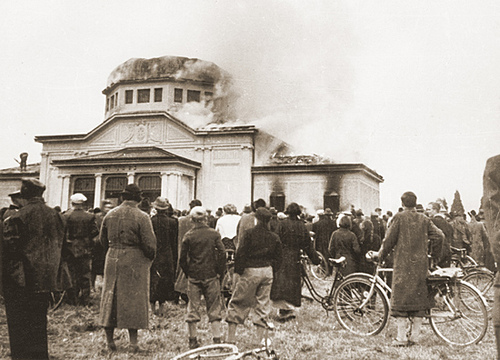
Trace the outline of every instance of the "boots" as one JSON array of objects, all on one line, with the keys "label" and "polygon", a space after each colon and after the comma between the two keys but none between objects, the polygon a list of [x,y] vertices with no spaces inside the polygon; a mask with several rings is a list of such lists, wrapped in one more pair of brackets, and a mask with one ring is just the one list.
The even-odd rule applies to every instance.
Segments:
[{"label": "boots", "polygon": [[407,346],[408,344],[407,329],[407,318],[405,317],[397,317],[395,318],[397,329],[397,335],[395,340],[393,340],[392,345],[395,346]]},{"label": "boots", "polygon": [[423,321],[423,317],[410,317],[410,328],[408,334],[408,345],[412,345],[416,344],[420,333],[421,326]]}]

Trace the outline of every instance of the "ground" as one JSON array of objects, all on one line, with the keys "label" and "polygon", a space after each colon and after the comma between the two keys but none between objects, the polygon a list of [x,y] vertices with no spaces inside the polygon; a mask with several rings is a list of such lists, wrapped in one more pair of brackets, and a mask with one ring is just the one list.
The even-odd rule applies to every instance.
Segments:
[{"label": "ground", "polygon": [[[333,313],[328,313],[317,303],[304,299],[302,307],[297,311],[297,318],[284,324],[274,321],[276,328],[273,335],[273,346],[279,354],[281,359],[295,360],[354,359],[404,359],[427,360],[442,359],[446,360],[457,359],[486,360],[495,358],[495,348],[493,332],[491,325],[485,338],[480,344],[463,348],[454,348],[446,345],[434,334],[428,325],[424,326],[420,344],[407,348],[397,348],[390,345],[395,333],[394,323],[390,321],[388,326],[379,335],[368,337],[359,337],[342,330],[336,321]],[[139,354],[127,353],[128,335],[124,329],[116,332],[118,351],[110,354],[105,348],[104,331],[95,325],[99,309],[96,297],[94,306],[83,308],[64,305],[49,316],[49,350],[52,360],[83,359],[168,359],[188,349],[187,327],[183,319],[186,306],[169,304],[165,316],[158,316],[151,314],[150,329],[139,331],[139,340],[142,350]],[[238,328],[238,347],[245,350],[251,348],[255,342],[253,325],[248,321],[244,326]],[[0,303],[0,359],[8,358],[9,350],[5,311]],[[203,344],[209,344],[212,338],[206,318],[200,324],[200,339]],[[224,332],[228,330],[224,322]]]}]

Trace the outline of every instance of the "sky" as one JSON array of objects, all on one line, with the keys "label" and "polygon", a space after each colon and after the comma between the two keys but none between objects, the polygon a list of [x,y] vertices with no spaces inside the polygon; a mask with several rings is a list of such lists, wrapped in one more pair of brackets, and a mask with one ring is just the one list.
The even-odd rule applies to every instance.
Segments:
[{"label": "sky", "polygon": [[442,197],[451,204],[455,191],[459,191],[466,210],[478,209],[482,193],[482,177],[486,159],[500,153],[500,4],[494,0],[474,2],[464,0],[403,2],[398,0],[280,1],[205,0],[161,1],[107,1],[21,0],[0,2],[0,141],[2,145],[0,168],[16,167],[20,152],[29,152],[28,163],[40,161],[41,145],[33,141],[36,135],[87,133],[104,120],[105,97],[102,93],[112,69],[131,58],[150,58],[169,55],[197,58],[213,62],[232,74],[239,97],[235,103],[239,121],[254,124],[295,146],[296,153],[318,154],[339,162],[362,162],[385,177],[379,191],[383,210],[397,210],[402,192],[414,191],[423,205]]}]

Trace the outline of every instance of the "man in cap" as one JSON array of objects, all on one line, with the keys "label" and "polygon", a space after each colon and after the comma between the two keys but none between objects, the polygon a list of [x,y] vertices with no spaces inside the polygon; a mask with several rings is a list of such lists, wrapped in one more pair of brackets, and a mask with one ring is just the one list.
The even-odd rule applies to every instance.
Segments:
[{"label": "man in cap", "polygon": [[[175,290],[178,295],[176,302],[179,302],[179,297],[188,303],[187,288],[188,282],[185,274],[182,270],[179,263],[177,263],[176,274]],[[185,216],[181,216],[178,221],[178,255],[177,259],[180,259],[181,246],[183,238],[188,231],[193,228],[194,224],[191,220],[189,213]],[[190,210],[197,206],[202,206],[202,202],[198,199],[194,199],[190,201],[189,206]]]},{"label": "man in cap", "polygon": [[34,178],[22,178],[21,195],[27,203],[4,221],[3,253],[4,267],[3,281],[4,298],[10,342],[11,354],[12,359],[49,359],[47,340],[47,312],[49,297],[49,292],[58,290],[57,276],[59,267],[64,236],[64,224],[61,216],[53,209],[46,205],[42,196],[46,186]]},{"label": "man in cap", "polygon": [[63,248],[63,256],[68,266],[72,281],[72,288],[68,289],[68,300],[75,305],[88,305],[90,299],[91,281],[91,270],[93,243],[94,236],[98,235],[98,231],[95,216],[84,210],[84,205],[87,199],[82,193],[75,193],[70,198],[72,208],[63,215],[66,225],[66,242]]},{"label": "man in cap", "polygon": [[197,324],[200,320],[201,305],[201,295],[205,298],[206,309],[211,326],[214,343],[221,343],[221,335],[222,303],[220,284],[226,270],[225,258],[225,249],[218,232],[207,225],[208,217],[205,209],[199,205],[191,209],[190,214],[191,221],[195,224],[193,228],[187,232],[182,241],[179,263],[188,280],[187,293],[189,298],[186,321],[188,325],[190,349],[200,346],[197,337]]},{"label": "man in cap", "polygon": [[438,260],[437,265],[442,268],[449,267],[451,262],[451,244],[453,240],[453,236],[454,230],[452,226],[446,219],[444,214],[440,211],[442,207],[440,203],[436,202],[432,202],[427,205],[427,212],[433,223],[438,228],[443,232],[444,236],[442,246],[440,259]]},{"label": "man in cap", "polygon": [[99,322],[105,329],[107,344],[109,351],[115,351],[116,347],[113,337],[115,327],[128,329],[130,342],[129,350],[136,353],[139,349],[138,342],[138,329],[148,329],[149,312],[150,268],[156,252],[156,238],[154,234],[150,216],[139,209],[137,205],[141,200],[141,190],[136,184],[128,184],[122,194],[123,202],[107,214],[102,223],[100,239],[107,250],[104,273],[104,285],[102,293]]},{"label": "man in cap", "polygon": [[271,311],[270,295],[273,278],[273,270],[278,271],[282,258],[282,246],[278,235],[268,229],[270,220],[272,216],[271,212],[261,207],[256,210],[255,215],[258,223],[254,228],[247,230],[244,234],[235,257],[235,272],[241,275],[228,307],[228,315],[226,320],[228,324],[228,343],[235,343],[236,328],[238,324],[243,324],[252,307],[256,316],[254,323],[257,329],[257,338],[260,342],[263,338],[264,330],[269,327],[269,315]]}]

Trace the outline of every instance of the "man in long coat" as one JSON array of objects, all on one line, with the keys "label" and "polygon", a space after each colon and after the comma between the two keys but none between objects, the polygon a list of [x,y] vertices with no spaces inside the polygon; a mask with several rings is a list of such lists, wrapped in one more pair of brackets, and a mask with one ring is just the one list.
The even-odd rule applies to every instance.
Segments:
[{"label": "man in long coat", "polygon": [[454,231],[452,225],[446,220],[444,215],[441,211],[441,204],[437,202],[430,202],[427,208],[428,214],[435,225],[443,232],[444,236],[440,258],[437,265],[440,267],[449,267],[451,260],[451,244],[453,239],[453,235]]},{"label": "man in long coat", "polygon": [[137,206],[141,198],[141,190],[136,184],[128,184],[122,194],[123,203],[109,212],[104,218],[101,230],[100,239],[104,246],[108,247],[104,272],[104,285],[102,293],[101,305],[99,322],[105,329],[108,347],[112,351],[117,350],[113,338],[114,328],[128,328],[130,339],[130,351],[138,351],[137,336],[137,329],[148,329],[148,323],[150,276],[150,267],[155,256],[156,246],[156,240],[149,215],[140,210]]},{"label": "man in long coat", "polygon": [[[433,257],[439,258],[442,245],[443,234],[431,221],[428,217],[416,211],[416,195],[411,192],[405,192],[401,198],[405,210],[395,215],[380,249],[378,255],[382,261],[387,257],[393,248],[395,249],[394,255],[393,280],[391,302],[391,315],[396,318],[397,330],[397,335],[394,345],[403,346],[416,341],[423,318],[431,306],[426,279],[428,272],[428,243],[430,239]],[[408,320],[410,320],[410,338],[407,337],[408,329]]]},{"label": "man in long coat", "polygon": [[332,210],[328,208],[321,214],[319,214],[319,221],[312,224],[312,230],[315,234],[316,242],[315,244],[316,250],[320,252],[325,260],[327,265],[327,273],[330,274],[331,273],[331,269],[328,263],[328,259],[330,255],[328,250],[329,246],[330,238],[332,234],[337,228],[336,222],[332,219],[333,215]]},{"label": "man in long coat", "polygon": [[42,195],[46,186],[36,179],[26,178],[22,180],[21,195],[27,202],[24,206],[5,220],[3,228],[4,232],[3,245],[3,285],[4,297],[11,352],[11,358],[16,359],[49,359],[47,340],[47,313],[49,298],[48,292],[58,290],[57,276],[58,272],[64,235],[64,224],[62,218],[56,211],[45,204]]},{"label": "man in long coat", "polygon": [[[494,257],[498,264],[500,261],[500,154],[487,160],[483,178],[483,189],[482,208],[484,211],[486,226],[489,236],[490,242]],[[493,314],[493,321],[495,332],[497,351],[497,358],[500,358],[500,276],[498,271],[495,278],[495,288]]]}]

